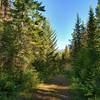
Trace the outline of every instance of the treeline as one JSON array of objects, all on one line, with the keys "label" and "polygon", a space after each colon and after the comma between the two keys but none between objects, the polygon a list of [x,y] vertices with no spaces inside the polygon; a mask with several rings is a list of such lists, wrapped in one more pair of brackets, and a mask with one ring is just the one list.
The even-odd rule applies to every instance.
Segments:
[{"label": "treeline", "polygon": [[98,0],[98,2],[96,10],[96,14],[94,14],[94,12],[92,8],[90,7],[89,15],[88,20],[88,21],[85,25],[81,20],[79,16],[80,15],[77,15],[77,19],[75,24],[75,28],[72,35],[73,39],[72,39],[70,48],[72,63],[73,69],[72,67],[73,73],[73,79],[77,88],[81,90],[86,98],[95,98],[92,100],[98,100],[96,99],[97,93],[99,96],[100,92],[100,60],[100,0]]},{"label": "treeline", "polygon": [[49,23],[45,17],[43,16],[42,12],[45,12],[45,7],[39,2],[35,0],[0,0],[0,100],[13,100],[15,99],[24,92],[30,92],[39,82],[48,80],[53,77],[57,74],[62,70],[61,65],[61,55],[58,53],[56,45],[56,35],[55,31],[53,31]]}]

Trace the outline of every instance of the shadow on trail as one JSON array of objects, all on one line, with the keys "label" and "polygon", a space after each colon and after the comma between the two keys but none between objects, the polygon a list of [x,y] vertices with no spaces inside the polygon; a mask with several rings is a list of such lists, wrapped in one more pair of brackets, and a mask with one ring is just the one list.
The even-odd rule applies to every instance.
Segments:
[{"label": "shadow on trail", "polygon": [[42,90],[37,90],[37,92],[35,92],[33,96],[35,98],[32,100],[68,100],[68,95],[66,94],[67,95],[63,94],[65,95],[61,94],[60,94],[55,91],[56,92],[52,91],[48,91]]}]

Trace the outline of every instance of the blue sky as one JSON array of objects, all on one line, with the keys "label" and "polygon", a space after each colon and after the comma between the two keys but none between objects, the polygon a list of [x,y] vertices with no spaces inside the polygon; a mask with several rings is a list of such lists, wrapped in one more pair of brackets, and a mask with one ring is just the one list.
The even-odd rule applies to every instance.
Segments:
[{"label": "blue sky", "polygon": [[43,2],[43,5],[45,5],[46,12],[44,14],[47,18],[51,24],[51,25],[54,31],[55,29],[57,36],[57,41],[58,39],[57,45],[59,49],[64,49],[65,45],[69,44],[69,40],[71,39],[71,34],[73,31],[74,26],[76,18],[76,15],[78,12],[82,20],[84,20],[86,22],[88,19],[88,13],[90,5],[94,8],[95,8],[97,4],[97,0],[38,0]]}]

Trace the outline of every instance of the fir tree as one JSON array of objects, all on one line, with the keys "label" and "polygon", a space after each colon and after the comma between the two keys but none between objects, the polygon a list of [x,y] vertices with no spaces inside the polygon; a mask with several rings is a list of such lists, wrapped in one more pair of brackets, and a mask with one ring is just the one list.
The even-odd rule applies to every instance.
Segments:
[{"label": "fir tree", "polygon": [[69,50],[68,46],[66,46],[62,55],[62,60],[64,60],[65,64],[68,60],[69,58]]},{"label": "fir tree", "polygon": [[[13,8],[12,6],[11,8],[11,4],[7,1],[9,0],[1,0],[1,11],[2,15],[0,15],[0,25],[2,25],[0,35],[0,55],[1,55],[0,59],[1,65],[0,67],[7,67],[3,69],[6,69],[13,70],[12,67],[17,68],[26,69],[26,67],[30,66],[32,62],[31,62],[33,58],[34,54],[33,48],[35,44],[32,43],[35,42],[34,38],[37,33],[38,35],[40,28],[39,29],[41,22],[44,18],[41,14],[42,11],[44,11],[44,6],[41,6],[41,3],[37,2],[38,1],[28,0],[29,1],[21,0],[14,0],[12,3]],[[8,15],[8,12],[10,11],[10,20],[8,20],[9,13]],[[37,26],[36,22],[40,23]],[[9,9],[11,9],[10,10],[6,10]],[[33,18],[34,16],[34,20]]]},{"label": "fir tree", "polygon": [[96,20],[94,15],[93,10],[94,9],[90,8],[89,15],[89,20],[87,26],[87,36],[88,34],[87,38],[88,36],[87,43],[87,48],[89,49],[91,62],[93,62],[94,65],[97,59],[96,53],[95,42],[95,37],[96,31],[95,33],[96,29]]},{"label": "fir tree", "polygon": [[77,54],[81,47],[81,23],[78,13],[77,15],[77,19],[75,24],[75,28],[73,33],[72,36],[73,37],[72,44],[71,49],[72,47],[72,56],[75,57],[77,56]]},{"label": "fir tree", "polygon": [[35,67],[41,74],[42,78],[47,79],[47,76],[49,80],[49,76],[50,77],[55,74],[55,73],[57,69],[56,56],[57,56],[56,49],[56,35],[54,31],[52,29],[49,23],[47,22],[49,21],[44,21],[42,27],[42,31],[39,40],[40,38],[40,45],[38,51],[37,58],[33,64],[34,67],[35,65]]},{"label": "fir tree", "polygon": [[96,33],[95,38],[96,44],[96,48],[98,55],[98,63],[100,60],[100,0],[98,0],[98,4],[96,10]]},{"label": "fir tree", "polygon": [[82,92],[83,91],[85,96],[88,98],[95,98],[96,92],[96,80],[97,76],[96,75],[97,71],[96,64],[96,59],[97,55],[96,57],[95,44],[95,32],[96,28],[95,23],[95,18],[92,8],[90,8],[89,14],[89,18],[87,28],[87,38],[86,40],[84,36],[83,39],[87,42],[86,45],[86,46],[81,47],[79,51],[78,52],[77,56],[77,60],[73,61],[74,62],[73,65],[74,65],[73,69],[76,81],[77,81],[77,85],[82,88]]},{"label": "fir tree", "polygon": [[100,81],[99,82],[100,78],[100,0],[98,0],[98,2],[96,10],[96,26],[95,39],[95,43],[96,53],[97,55],[96,56],[97,60],[96,58],[96,63],[97,73],[96,71],[97,75],[97,87],[98,91],[100,91],[99,87]]},{"label": "fir tree", "polygon": [[82,20],[81,29],[81,43],[82,47],[86,47],[87,43],[87,37],[88,39],[87,33],[86,26],[85,26],[83,21]]}]

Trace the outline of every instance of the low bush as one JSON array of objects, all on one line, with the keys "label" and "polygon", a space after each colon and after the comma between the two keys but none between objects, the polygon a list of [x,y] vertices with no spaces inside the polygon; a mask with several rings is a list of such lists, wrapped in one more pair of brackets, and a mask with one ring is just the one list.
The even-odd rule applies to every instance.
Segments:
[{"label": "low bush", "polygon": [[35,70],[29,69],[25,70],[27,71],[22,71],[18,70],[13,73],[4,72],[0,72],[0,100],[9,100],[9,98],[13,98],[14,96],[14,98],[20,96],[21,93],[26,92],[30,92],[35,86],[36,88],[36,85],[40,82],[38,78],[38,74]]}]

